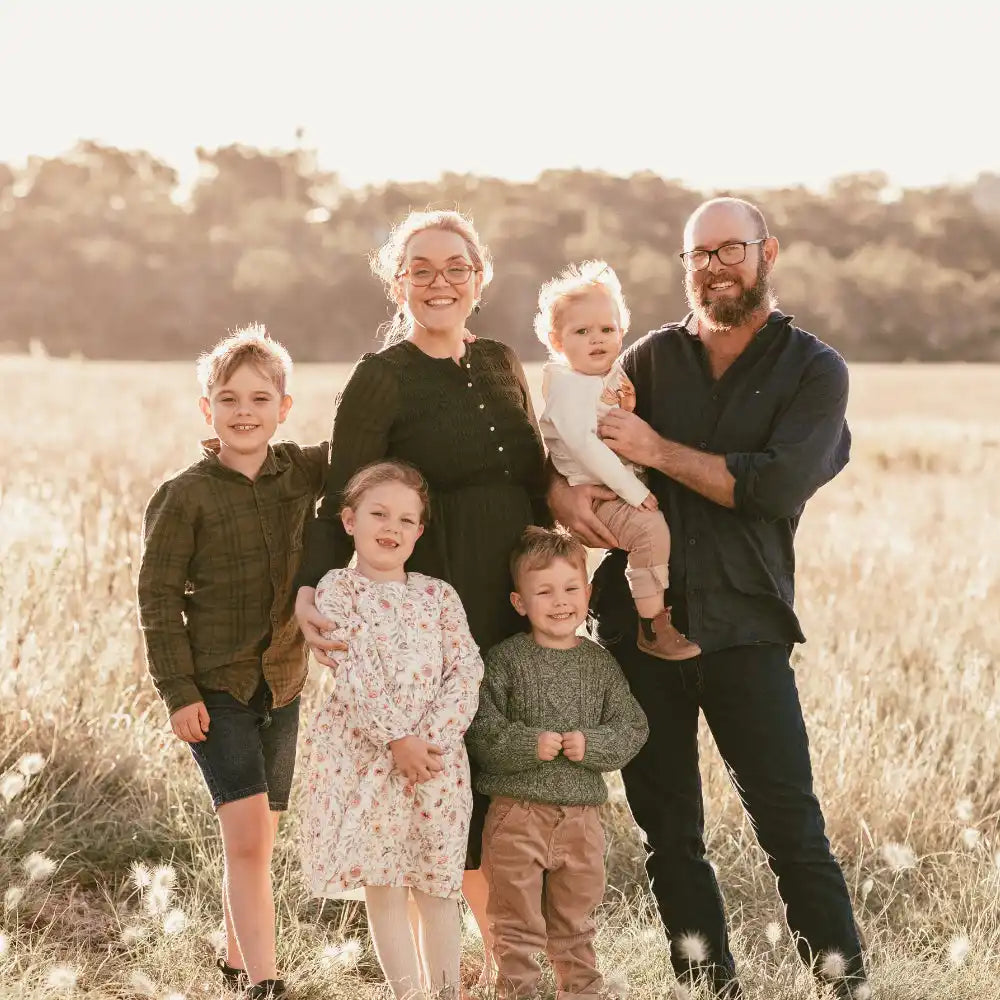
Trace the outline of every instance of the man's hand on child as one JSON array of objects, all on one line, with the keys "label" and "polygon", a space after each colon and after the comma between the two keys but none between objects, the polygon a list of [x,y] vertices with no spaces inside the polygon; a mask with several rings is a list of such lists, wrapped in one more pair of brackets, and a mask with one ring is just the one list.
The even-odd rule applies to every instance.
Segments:
[{"label": "man's hand on child", "polygon": [[576,762],[582,761],[585,753],[586,745],[586,740],[584,734],[579,731],[572,731],[561,735],[561,747],[564,754],[569,760]]},{"label": "man's hand on child", "polygon": [[180,708],[170,716],[170,724],[173,732],[180,739],[188,743],[202,742],[206,739],[209,728],[210,720],[205,703],[200,701]]},{"label": "man's hand on child", "polygon": [[441,761],[442,749],[413,735],[390,742],[389,746],[393,756],[395,767],[410,783],[422,783],[430,780],[444,768]]},{"label": "man's hand on child", "polygon": [[296,596],[295,607],[295,616],[303,634],[305,640],[317,662],[329,667],[335,668],[339,666],[338,656],[329,654],[344,653],[347,648],[343,642],[325,638],[322,632],[330,632],[337,628],[337,624],[326,619],[317,609],[315,603],[315,588],[307,587],[300,587]]},{"label": "man's hand on child", "polygon": [[571,487],[563,476],[553,475],[547,493],[547,502],[553,517],[585,545],[596,548],[615,548],[618,544],[614,536],[593,512],[595,503],[602,500],[616,499],[618,495],[605,486],[583,484]]},{"label": "man's hand on child", "polygon": [[651,491],[646,497],[640,506],[644,509],[650,511],[655,511],[659,509],[658,501]]},{"label": "man's hand on child", "polygon": [[537,746],[537,750],[538,758],[543,761],[550,761],[555,759],[561,751],[563,744],[563,737],[558,733],[548,731],[544,731],[539,734]]}]

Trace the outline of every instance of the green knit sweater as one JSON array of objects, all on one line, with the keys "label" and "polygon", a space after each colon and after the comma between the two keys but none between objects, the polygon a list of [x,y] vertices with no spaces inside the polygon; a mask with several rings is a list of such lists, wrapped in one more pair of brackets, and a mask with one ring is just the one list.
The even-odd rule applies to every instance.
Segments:
[{"label": "green knit sweater", "polygon": [[[585,638],[572,650],[551,649],[539,646],[530,635],[517,634],[495,646],[487,653],[477,715],[466,735],[467,747],[482,769],[475,779],[475,788],[483,794],[562,805],[596,805],[607,801],[607,790],[602,773],[620,769],[638,753],[648,736],[648,723],[614,657],[595,642]],[[581,730],[587,744],[582,762],[573,762],[560,753],[553,761],[541,761],[537,754],[538,737],[542,731],[564,732]]]}]

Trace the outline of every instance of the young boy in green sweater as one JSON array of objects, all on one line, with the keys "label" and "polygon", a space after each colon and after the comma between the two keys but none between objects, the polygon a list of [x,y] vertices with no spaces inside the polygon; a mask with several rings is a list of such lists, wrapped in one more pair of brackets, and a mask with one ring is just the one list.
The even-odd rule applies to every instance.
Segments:
[{"label": "young boy in green sweater", "polygon": [[505,1000],[535,997],[541,973],[535,953],[544,949],[553,967],[560,996],[597,1000],[603,988],[594,950],[594,913],[605,891],[604,836],[597,809],[608,797],[602,773],[620,769],[638,753],[648,736],[648,723],[614,658],[599,645],[576,634],[587,615],[590,594],[584,547],[565,532],[529,527],[511,556],[512,604],[530,623],[532,631],[505,640],[487,652],[478,713],[466,736],[467,746],[481,767],[475,788],[492,797],[483,835],[483,868],[489,883],[488,912],[498,970],[498,997]]}]

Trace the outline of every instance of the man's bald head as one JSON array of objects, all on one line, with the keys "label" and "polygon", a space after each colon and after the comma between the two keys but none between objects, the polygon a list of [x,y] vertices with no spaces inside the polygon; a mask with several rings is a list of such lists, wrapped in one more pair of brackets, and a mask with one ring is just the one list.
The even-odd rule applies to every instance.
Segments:
[{"label": "man's bald head", "polygon": [[766,222],[759,208],[750,202],[742,199],[731,197],[720,197],[703,202],[689,217],[684,230],[684,249],[691,249],[706,242],[698,238],[702,230],[729,232],[728,240],[751,240],[767,238],[769,234]]}]

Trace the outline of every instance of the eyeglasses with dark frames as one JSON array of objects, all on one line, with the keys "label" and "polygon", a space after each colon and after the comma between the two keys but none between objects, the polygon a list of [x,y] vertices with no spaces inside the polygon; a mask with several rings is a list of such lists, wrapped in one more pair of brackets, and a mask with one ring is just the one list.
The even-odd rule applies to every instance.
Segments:
[{"label": "eyeglasses with dark frames", "polygon": [[765,243],[769,236],[755,240],[728,243],[713,250],[699,249],[683,252],[678,255],[687,271],[699,271],[708,268],[713,255],[717,257],[720,263],[725,266],[732,266],[745,262],[747,246]]},{"label": "eyeglasses with dark frames", "polygon": [[479,270],[470,264],[462,262],[454,262],[446,265],[442,268],[433,268],[429,264],[419,263],[397,274],[397,279],[407,277],[414,286],[422,287],[432,285],[439,274],[443,276],[447,283],[453,286],[463,285],[468,282],[472,274]]}]

